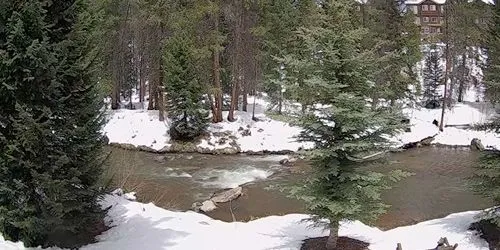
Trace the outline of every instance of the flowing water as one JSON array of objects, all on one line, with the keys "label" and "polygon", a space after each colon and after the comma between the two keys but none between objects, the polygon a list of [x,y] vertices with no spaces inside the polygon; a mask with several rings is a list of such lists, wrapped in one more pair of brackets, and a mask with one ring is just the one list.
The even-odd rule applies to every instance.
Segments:
[{"label": "flowing water", "polygon": [[[129,190],[135,190],[140,200],[146,202],[153,202],[157,205],[168,209],[189,210],[193,202],[207,200],[214,192],[243,185],[244,195],[231,203],[223,204],[208,216],[227,221],[237,220],[244,221],[265,216],[305,212],[305,206],[302,202],[289,198],[285,194],[273,189],[268,189],[270,185],[295,183],[301,180],[308,174],[309,168],[306,162],[298,162],[292,167],[281,166],[277,163],[284,156],[222,156],[191,154],[168,154],[161,160],[159,155],[141,152],[112,149],[106,174],[114,180],[113,186],[122,186]],[[374,171],[387,172],[394,169],[402,169],[415,174],[405,179],[383,194],[384,201],[392,206],[387,213],[375,224],[384,229],[412,224],[425,220],[442,217],[451,213],[485,208],[491,205],[484,199],[471,193],[466,186],[466,180],[472,173],[472,165],[477,164],[478,154],[469,150],[428,147],[391,154],[386,163],[370,167]]]}]

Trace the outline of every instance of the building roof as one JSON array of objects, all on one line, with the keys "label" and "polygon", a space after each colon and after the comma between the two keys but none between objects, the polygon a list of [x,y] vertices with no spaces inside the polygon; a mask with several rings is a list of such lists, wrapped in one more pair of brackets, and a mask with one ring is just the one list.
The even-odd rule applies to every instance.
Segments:
[{"label": "building roof", "polygon": [[[417,5],[427,0],[406,0],[405,3],[407,5]],[[437,4],[445,4],[446,2],[446,0],[429,0]],[[484,2],[488,4],[494,4],[493,0],[481,0]],[[470,1],[471,3],[471,0]]]},{"label": "building roof", "polygon": [[[426,0],[406,0],[405,3],[407,5],[416,5],[420,4]],[[447,1],[445,0],[430,0],[433,2],[437,4],[443,4]]]}]

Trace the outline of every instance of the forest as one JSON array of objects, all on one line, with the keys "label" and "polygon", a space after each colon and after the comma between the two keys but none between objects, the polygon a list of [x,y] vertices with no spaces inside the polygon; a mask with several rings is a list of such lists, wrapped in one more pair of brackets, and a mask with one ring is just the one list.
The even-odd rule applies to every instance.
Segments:
[{"label": "forest", "polygon": [[[183,227],[194,238],[177,243],[147,241],[149,249],[237,249],[217,238],[230,231],[214,227],[218,215],[210,212],[228,202],[233,225],[237,220],[232,207],[247,196],[242,190],[262,181],[272,180],[265,192],[280,191],[280,199],[292,199],[301,204],[303,217],[277,221],[275,231],[259,231],[256,220],[247,220],[240,237],[249,241],[244,249],[392,249],[403,240],[369,233],[385,215],[394,213],[386,193],[421,177],[421,173],[403,164],[379,170],[373,165],[390,166],[394,156],[427,147],[437,150],[462,147],[474,152],[472,163],[464,167],[471,176],[462,176],[459,189],[482,199],[475,219],[467,217],[467,228],[476,226],[478,244],[468,241],[464,234],[445,230],[424,234],[431,246],[403,241],[403,249],[428,249],[442,236],[470,249],[498,249],[500,240],[498,207],[500,198],[500,10],[496,2],[474,0],[189,0],[8,0],[0,2],[0,236],[0,248],[55,247],[78,249],[138,249],[146,240],[125,235],[128,227],[155,238],[173,236],[154,231],[156,220],[170,216],[185,222],[160,225],[165,231]],[[161,175],[154,171],[155,179],[171,174],[159,184],[171,197],[176,192],[189,198],[198,178],[204,190],[185,201],[207,216],[205,221],[183,204],[163,206],[157,193],[154,199],[147,198],[144,183],[130,183],[142,174],[135,165],[152,168],[157,163],[164,164]],[[251,246],[252,238],[282,230],[299,238],[274,245],[270,239],[261,240],[265,245]],[[284,154],[280,168],[253,166],[249,161]],[[293,176],[297,164],[305,174],[291,183],[275,181],[274,176]],[[309,227],[285,230],[287,223],[296,224],[303,220],[327,231],[320,233]],[[200,240],[211,233],[194,229],[205,223],[213,227],[214,240],[202,244]],[[424,231],[425,221],[445,216],[437,215],[413,220],[414,230]],[[214,196],[221,188],[227,196],[240,192],[228,201],[216,202]],[[189,169],[197,159],[212,162],[213,166]],[[272,215],[286,214],[266,211],[262,225],[272,225]],[[182,179],[191,190],[176,190],[172,183]],[[220,170],[228,160],[239,170]],[[315,246],[309,245],[313,235],[324,238]],[[362,227],[345,229],[347,222],[362,223]],[[449,214],[468,211],[456,205]],[[142,221],[127,217],[123,211],[137,215]],[[124,176],[115,169],[132,169]],[[357,248],[354,239],[369,245]],[[229,185],[211,185],[214,179]],[[213,204],[213,209],[203,210],[206,204]],[[366,238],[355,238],[356,232]]]}]

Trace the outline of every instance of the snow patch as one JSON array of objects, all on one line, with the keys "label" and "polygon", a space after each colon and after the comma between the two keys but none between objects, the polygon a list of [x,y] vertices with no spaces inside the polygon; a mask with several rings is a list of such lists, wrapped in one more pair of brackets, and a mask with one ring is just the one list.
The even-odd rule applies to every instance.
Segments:
[{"label": "snow patch", "polygon": [[146,146],[158,150],[170,145],[168,131],[169,127],[167,122],[160,122],[158,116],[158,111],[150,110],[127,110],[124,109],[120,110],[110,110],[108,116],[109,122],[103,127],[103,133],[108,137],[110,142],[114,143],[131,144],[137,146]]}]

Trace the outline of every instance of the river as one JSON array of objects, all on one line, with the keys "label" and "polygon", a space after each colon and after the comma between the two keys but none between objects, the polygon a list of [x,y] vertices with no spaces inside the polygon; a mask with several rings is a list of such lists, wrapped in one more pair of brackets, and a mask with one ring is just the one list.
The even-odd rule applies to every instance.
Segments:
[{"label": "river", "polygon": [[[113,179],[112,187],[123,187],[127,190],[136,192],[140,201],[153,202],[158,206],[173,210],[189,210],[193,202],[208,199],[214,192],[242,185],[245,194],[230,204],[221,204],[217,210],[208,214],[213,218],[232,222],[233,216],[239,221],[246,221],[264,216],[306,212],[303,202],[286,197],[286,194],[267,188],[274,184],[289,184],[302,180],[309,170],[307,162],[299,161],[292,167],[281,166],[278,162],[283,156],[206,155],[196,154],[169,154],[162,156],[145,152],[129,151],[113,148],[105,172],[108,177]],[[445,216],[452,213],[485,208],[492,205],[481,197],[473,194],[466,186],[466,179],[470,176],[479,157],[478,153],[465,149],[426,147],[390,154],[385,163],[369,167],[376,171],[387,172],[394,169],[401,169],[414,173],[383,194],[384,201],[391,206],[386,214],[374,224],[382,229],[389,229]]]}]

